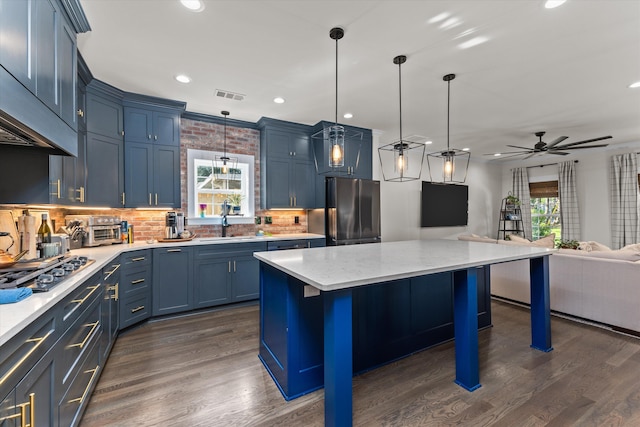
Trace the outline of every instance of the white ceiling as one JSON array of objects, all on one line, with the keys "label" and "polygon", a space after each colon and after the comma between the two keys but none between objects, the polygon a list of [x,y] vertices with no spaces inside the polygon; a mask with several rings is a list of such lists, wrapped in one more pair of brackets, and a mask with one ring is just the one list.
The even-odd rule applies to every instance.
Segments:
[{"label": "white ceiling", "polygon": [[[538,139],[532,133],[545,130],[547,143],[561,135],[569,136],[568,143],[612,134],[611,144],[640,143],[640,89],[629,89],[627,85],[640,80],[640,0],[569,0],[557,9],[544,9],[544,0],[452,1],[417,1],[206,0],[203,12],[191,13],[176,0],[80,0],[93,31],[79,36],[79,48],[95,77],[126,91],[185,101],[189,111],[220,116],[220,110],[230,110],[230,118],[254,122],[262,116],[306,124],[335,119],[335,44],[328,32],[335,25],[345,29],[345,37],[339,41],[338,121],[383,131],[381,144],[399,138],[398,66],[393,64],[393,57],[403,54],[409,58],[402,68],[402,108],[403,136],[420,135],[434,141],[427,152],[446,148],[447,85],[441,78],[450,72],[458,75],[451,83],[450,146],[471,148],[472,158],[492,159],[481,154],[507,150],[506,144],[533,146]],[[445,12],[460,24],[444,30],[430,20]],[[242,102],[214,96],[215,88],[247,95]],[[476,36],[487,37],[487,42],[465,50],[457,45]],[[188,86],[174,81],[175,74],[186,73],[194,80]],[[274,104],[275,96],[285,97],[286,104]],[[341,118],[344,112],[354,113],[351,120]]]}]

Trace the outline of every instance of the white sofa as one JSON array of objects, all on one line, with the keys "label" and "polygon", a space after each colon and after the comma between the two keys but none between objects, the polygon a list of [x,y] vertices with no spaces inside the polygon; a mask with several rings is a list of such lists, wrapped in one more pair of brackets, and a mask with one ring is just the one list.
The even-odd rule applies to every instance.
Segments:
[{"label": "white sofa", "polygon": [[[618,330],[640,334],[640,251],[636,248],[614,251],[561,249],[550,257],[550,306],[553,311],[608,325]],[[530,304],[529,271],[529,263],[526,259],[491,266],[491,295]],[[488,242],[506,243],[489,238]]]}]

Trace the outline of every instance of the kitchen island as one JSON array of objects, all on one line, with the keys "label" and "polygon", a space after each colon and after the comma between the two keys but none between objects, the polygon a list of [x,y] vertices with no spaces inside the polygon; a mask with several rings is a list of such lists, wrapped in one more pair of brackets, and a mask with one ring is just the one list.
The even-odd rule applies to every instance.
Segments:
[{"label": "kitchen island", "polygon": [[[280,253],[260,252],[253,255],[261,261],[261,307],[260,358],[284,395],[289,385],[300,395],[299,388],[309,386],[308,392],[317,388],[317,377],[321,374],[325,391],[325,425],[352,425],[352,402],[353,348],[360,345],[362,326],[354,327],[354,313],[362,309],[362,302],[375,304],[390,325],[398,325],[406,310],[387,310],[385,306],[394,304],[398,296],[394,289],[405,286],[406,280],[417,281],[414,290],[436,286],[433,282],[420,279],[445,275],[451,278],[451,297],[446,291],[434,295],[453,311],[456,348],[456,367],[455,382],[470,391],[480,388],[478,356],[478,271],[484,271],[488,281],[488,265],[520,259],[530,259],[532,304],[531,315],[532,347],[542,351],[552,351],[551,343],[548,278],[548,262],[553,250],[518,246],[484,245],[479,243],[447,240],[420,240],[412,241],[307,249]],[[380,298],[364,299],[354,297],[359,290],[384,286]]]}]

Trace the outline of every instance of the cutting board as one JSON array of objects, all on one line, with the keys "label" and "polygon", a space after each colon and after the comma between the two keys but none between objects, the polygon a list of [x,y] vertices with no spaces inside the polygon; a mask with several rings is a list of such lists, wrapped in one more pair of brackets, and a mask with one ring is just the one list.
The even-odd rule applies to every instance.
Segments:
[{"label": "cutting board", "polygon": [[[12,211],[10,210],[0,210],[0,231],[9,232],[11,236],[14,240],[14,243],[8,251],[10,254],[15,255],[19,253],[20,245],[20,241]],[[4,250],[6,251],[8,246],[11,244],[11,238],[7,237],[0,237],[0,249]]]}]

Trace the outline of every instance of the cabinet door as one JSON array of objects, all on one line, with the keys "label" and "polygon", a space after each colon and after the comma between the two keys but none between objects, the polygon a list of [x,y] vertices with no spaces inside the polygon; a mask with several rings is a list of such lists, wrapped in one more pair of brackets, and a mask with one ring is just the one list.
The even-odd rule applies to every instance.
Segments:
[{"label": "cabinet door", "polygon": [[103,332],[100,349],[101,349],[100,358],[102,365],[105,364],[110,351],[115,341],[119,327],[119,304],[120,282],[120,264],[118,260],[109,266],[103,269],[104,281],[105,286],[102,304],[102,316]]},{"label": "cabinet door", "polygon": [[59,28],[57,44],[57,83],[59,110],[59,116],[70,126],[74,129],[77,129],[76,99],[77,73],[77,58],[76,35],[72,28],[67,24],[65,19],[60,14],[59,19],[61,23]]},{"label": "cabinet door", "polygon": [[123,109],[122,105],[114,100],[105,97],[93,92],[90,88],[90,83],[87,93],[87,129],[89,132],[113,138],[121,139],[124,133],[123,120]]},{"label": "cabinet door", "polygon": [[271,158],[267,160],[266,180],[266,190],[267,194],[266,201],[266,208],[288,208],[292,206],[292,198],[290,190],[290,186],[293,181],[292,171],[289,159]]},{"label": "cabinet door", "polygon": [[180,150],[178,146],[170,146],[158,145],[153,147],[153,182],[154,196],[153,205],[171,208],[175,207],[178,208],[181,206],[180,181]]},{"label": "cabinet door", "polygon": [[145,109],[129,107],[124,107],[124,127],[126,139],[126,142],[134,142],[147,143],[151,142],[153,137],[152,132],[153,132],[152,125],[153,115],[151,111]]},{"label": "cabinet door", "polygon": [[195,308],[201,308],[224,304],[231,302],[231,282],[230,278],[231,262],[227,257],[213,257],[206,259],[198,259],[195,263],[194,286]]},{"label": "cabinet door", "polygon": [[154,168],[153,161],[153,147],[147,143],[136,143],[127,141],[125,145],[125,170],[124,174],[125,178],[125,199],[127,207],[148,207],[153,205],[152,195],[153,191],[153,172]]},{"label": "cabinet door", "polygon": [[35,94],[35,75],[31,66],[35,63],[35,50],[32,43],[34,31],[36,27],[34,21],[35,15],[31,7],[32,1],[21,1],[3,0],[0,2],[2,10],[0,14],[0,40],[11,40],[11,43],[0,43],[0,63],[16,79]]},{"label": "cabinet door", "polygon": [[35,8],[36,27],[34,40],[35,44],[34,48],[36,57],[35,64],[35,76],[36,82],[35,86],[36,92],[36,96],[53,111],[58,111],[58,103],[56,87],[56,58],[55,39],[54,37],[57,33],[57,22],[61,18],[55,5],[52,0],[33,1],[31,6]]},{"label": "cabinet door", "polygon": [[180,146],[180,115],[176,113],[160,111],[155,111],[153,114],[153,142],[159,144],[176,146]]},{"label": "cabinet door", "polygon": [[259,261],[250,253],[245,256],[235,257],[232,262],[232,297],[233,301],[241,301],[255,299],[259,298],[260,286],[260,268]]},{"label": "cabinet door", "polygon": [[77,123],[78,130],[86,130],[86,84],[81,78],[77,78],[76,99],[76,107]]},{"label": "cabinet door", "polygon": [[291,133],[289,136],[289,142],[293,155],[297,160],[301,162],[303,161],[307,162],[313,160],[311,143],[307,134],[303,133]]},{"label": "cabinet door", "polygon": [[20,419],[18,414],[20,414],[20,409],[16,407],[15,390],[16,389],[12,389],[9,394],[3,397],[3,400],[0,401],[0,419],[5,421],[0,422],[0,427],[11,427],[20,426]]},{"label": "cabinet door", "polygon": [[289,132],[272,129],[267,129],[264,131],[266,134],[266,152],[268,158],[278,157],[281,158],[288,158],[292,156],[292,148],[290,144],[290,136]]},{"label": "cabinet door", "polygon": [[64,162],[65,164],[64,156],[49,156],[49,171],[50,193],[50,203],[55,204],[63,204],[66,202],[65,198],[64,175]]},{"label": "cabinet door", "polygon": [[[26,412],[27,416],[27,420],[22,420],[22,424],[15,423],[18,425],[43,426],[52,426],[57,425],[57,405],[54,398],[54,351],[49,351],[29,372],[16,387],[16,399],[17,405],[25,404],[29,405]],[[32,420],[30,414],[33,409],[34,418]]]},{"label": "cabinet door", "polygon": [[293,162],[294,174],[294,178],[290,183],[293,187],[291,192],[294,196],[294,207],[299,208],[314,208],[315,202],[315,184],[316,174],[314,164],[309,162],[302,162],[297,161]]},{"label": "cabinet door", "polygon": [[185,311],[190,310],[193,306],[193,300],[192,293],[193,285],[191,281],[192,261],[191,251],[187,248],[174,248],[170,249],[154,249],[153,258],[153,279],[152,312],[154,316]]},{"label": "cabinet door", "polygon": [[89,133],[87,140],[87,151],[86,153],[88,174],[87,179],[86,199],[88,204],[96,206],[123,207],[122,196],[124,189],[124,173],[123,144],[122,140],[107,137],[100,135]]}]

